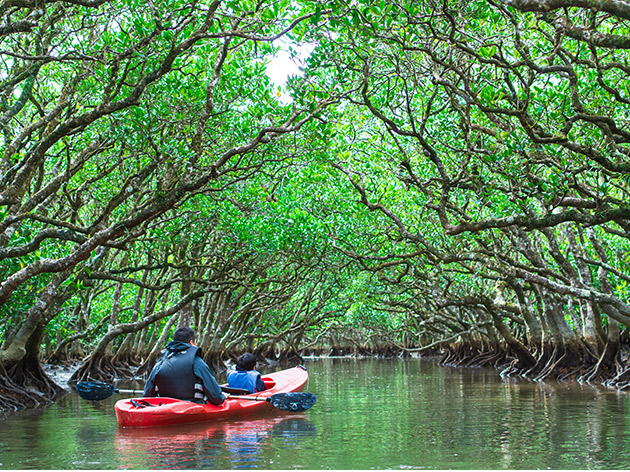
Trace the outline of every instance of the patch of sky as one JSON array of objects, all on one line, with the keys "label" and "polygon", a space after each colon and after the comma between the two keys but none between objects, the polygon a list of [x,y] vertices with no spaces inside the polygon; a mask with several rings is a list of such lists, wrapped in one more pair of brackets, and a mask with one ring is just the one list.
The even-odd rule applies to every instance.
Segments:
[{"label": "patch of sky", "polygon": [[274,41],[274,46],[279,48],[275,55],[267,60],[266,74],[274,84],[278,91],[279,100],[283,103],[289,103],[292,101],[291,97],[287,94],[286,87],[287,80],[291,77],[296,76],[302,76],[306,66],[306,62],[314,49],[313,45],[306,44],[296,45],[294,44],[290,45],[282,40]]}]

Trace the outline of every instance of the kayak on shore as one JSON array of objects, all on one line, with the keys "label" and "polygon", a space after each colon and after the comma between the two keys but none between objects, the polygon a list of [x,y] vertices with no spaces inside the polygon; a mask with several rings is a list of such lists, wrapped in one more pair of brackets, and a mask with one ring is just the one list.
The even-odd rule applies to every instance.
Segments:
[{"label": "kayak on shore", "polygon": [[[237,398],[229,398],[220,405],[202,404],[166,397],[148,397],[146,398],[130,398],[119,400],[114,407],[119,426],[135,428],[201,422],[243,416],[273,410],[274,406],[267,401],[256,401]],[[262,377],[266,390],[249,396],[267,399],[273,395],[282,393],[301,392],[308,379],[308,373],[302,365],[292,368],[272,373]]]}]

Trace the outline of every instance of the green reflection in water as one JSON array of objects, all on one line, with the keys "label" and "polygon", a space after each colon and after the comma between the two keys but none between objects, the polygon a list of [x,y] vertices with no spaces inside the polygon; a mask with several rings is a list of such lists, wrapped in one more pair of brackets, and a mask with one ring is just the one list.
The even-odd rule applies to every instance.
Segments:
[{"label": "green reflection in water", "polygon": [[394,468],[461,469],[626,469],[630,467],[630,430],[626,418],[628,394],[572,383],[534,383],[522,380],[502,380],[493,370],[444,368],[431,361],[409,360],[386,360],[325,359],[307,361],[310,377],[306,390],[319,396],[313,409],[300,414],[271,414],[246,420],[139,430],[124,430],[117,427],[112,405],[120,396],[96,403],[86,402],[73,393],[47,409],[3,415],[0,419],[0,468],[7,469],[234,469],[390,469]]}]

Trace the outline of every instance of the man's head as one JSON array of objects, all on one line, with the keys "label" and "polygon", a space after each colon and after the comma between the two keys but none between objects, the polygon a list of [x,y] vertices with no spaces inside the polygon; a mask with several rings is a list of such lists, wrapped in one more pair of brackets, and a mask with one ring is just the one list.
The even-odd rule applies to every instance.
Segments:
[{"label": "man's head", "polygon": [[245,370],[253,370],[256,365],[256,360],[254,355],[250,353],[245,353],[238,357],[237,362],[237,366]]},{"label": "man's head", "polygon": [[173,337],[173,341],[180,341],[185,343],[189,343],[194,342],[196,338],[195,331],[188,327],[179,327],[175,332]]}]

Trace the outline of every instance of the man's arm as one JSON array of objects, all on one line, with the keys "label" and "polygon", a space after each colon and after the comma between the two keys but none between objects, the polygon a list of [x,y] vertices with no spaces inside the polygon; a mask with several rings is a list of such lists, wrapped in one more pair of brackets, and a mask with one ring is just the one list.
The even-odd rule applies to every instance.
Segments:
[{"label": "man's arm", "polygon": [[205,361],[196,355],[193,367],[195,376],[202,380],[202,383],[205,395],[208,397],[208,401],[214,405],[218,405],[224,402],[226,398],[216,380]]},{"label": "man's arm", "polygon": [[158,362],[154,367],[151,372],[147,381],[144,388],[143,397],[155,397],[156,395],[154,381],[160,362]]}]

